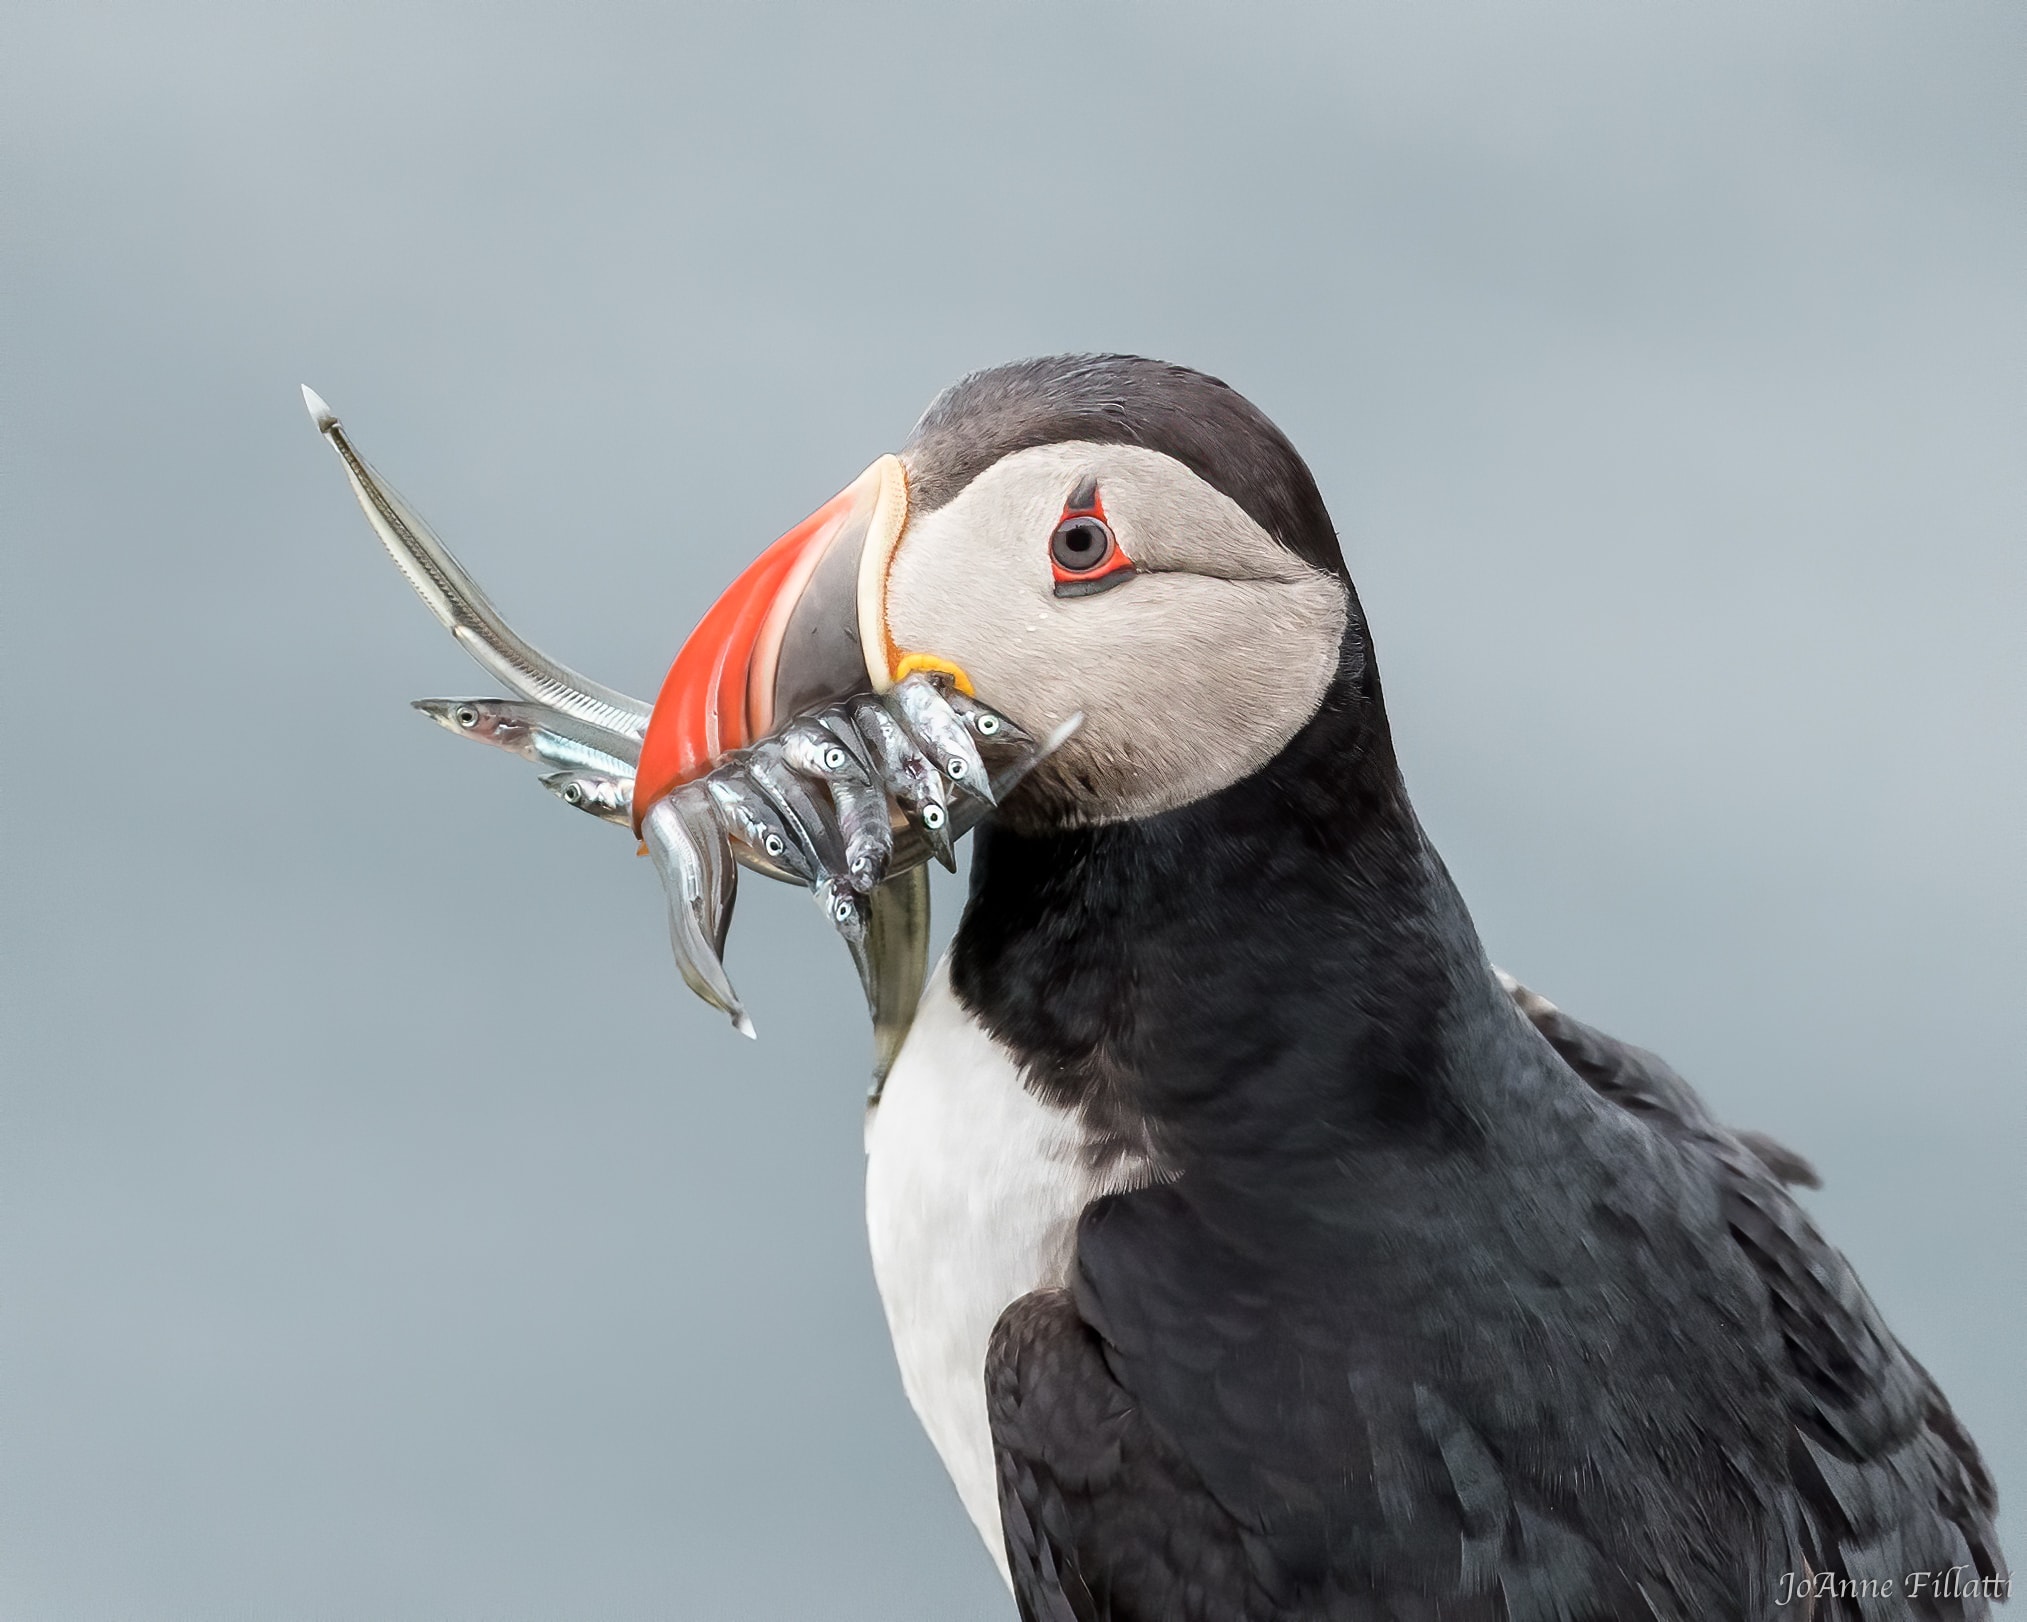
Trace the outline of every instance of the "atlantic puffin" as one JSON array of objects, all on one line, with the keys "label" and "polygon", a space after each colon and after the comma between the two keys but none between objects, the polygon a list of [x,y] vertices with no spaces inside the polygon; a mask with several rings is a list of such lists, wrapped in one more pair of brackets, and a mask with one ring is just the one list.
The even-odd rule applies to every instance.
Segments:
[{"label": "atlantic puffin", "polygon": [[689,642],[646,730],[638,803],[801,707],[935,669],[1039,737],[1081,712],[1083,725],[977,832],[963,921],[930,982],[867,1129],[870,1252],[905,1390],[1028,1622],[1233,1622],[1983,1617],[2003,1582],[1992,1481],[1948,1404],[1784,1186],[1806,1171],[1766,1142],[1728,1131],[1666,1065],[1502,984],[1406,793],[1390,733],[1372,636],[1315,479],[1286,437],[1237,391],[1199,371],[1126,355],[1033,359],[970,375],[937,397],[905,443],[749,569]]}]

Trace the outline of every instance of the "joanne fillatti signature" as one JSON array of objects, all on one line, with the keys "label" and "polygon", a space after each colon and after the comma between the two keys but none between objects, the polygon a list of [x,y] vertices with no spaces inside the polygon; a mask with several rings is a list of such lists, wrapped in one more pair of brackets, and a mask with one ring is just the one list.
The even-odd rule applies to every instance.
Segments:
[{"label": "joanne fillatti signature", "polygon": [[2003,1600],[2010,1596],[2010,1576],[1984,1575],[1971,1566],[1961,1565],[1939,1570],[1917,1570],[1899,1577],[1855,1578],[1831,1572],[1791,1572],[1781,1575],[1778,1602],[1783,1607],[1799,1599],[1925,1598],[1938,1599],[1981,1597]]}]

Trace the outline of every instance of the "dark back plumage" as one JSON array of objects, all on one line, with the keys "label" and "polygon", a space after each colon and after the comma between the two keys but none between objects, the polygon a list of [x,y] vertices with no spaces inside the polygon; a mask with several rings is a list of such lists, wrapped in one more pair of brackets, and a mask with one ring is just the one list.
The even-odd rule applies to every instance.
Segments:
[{"label": "dark back plumage", "polygon": [[1983,1595],[1908,1596],[1910,1571],[2001,1572],[1991,1481],[1940,1392],[1881,1321],[1849,1267],[1788,1195],[1768,1156],[1723,1129],[1660,1061],[1565,1021],[1531,1024],[1495,980],[1461,899],[1409,807],[1369,675],[1348,664],[1311,722],[1269,766],[1216,795],[1143,821],[1051,832],[988,824],[975,845],[972,897],[952,952],[952,984],[963,1004],[1021,1060],[1030,1090],[1083,1116],[1095,1142],[1150,1155],[1163,1175],[1085,1211],[1069,1288],[1025,1296],[1002,1317],[986,1369],[1008,1553],[1029,1622],[1409,1622],[1413,1619],[1740,1622],[1811,1614],[1778,1606],[1785,1583],[1811,1572],[1882,1597],[1817,1602],[1813,1622],[1987,1616]]}]

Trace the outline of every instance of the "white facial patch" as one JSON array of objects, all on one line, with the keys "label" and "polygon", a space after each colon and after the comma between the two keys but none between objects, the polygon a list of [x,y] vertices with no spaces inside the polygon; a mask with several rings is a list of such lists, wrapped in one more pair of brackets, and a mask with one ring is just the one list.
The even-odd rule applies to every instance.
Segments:
[{"label": "white facial patch", "polygon": [[[898,650],[950,661],[969,673],[980,697],[1040,737],[1080,710],[1084,725],[1051,765],[1073,820],[1106,822],[1146,816],[1203,798],[1262,767],[1314,713],[1336,667],[1348,606],[1343,583],[1290,554],[1230,499],[1171,457],[1140,447],[1075,442],[1022,450],[987,469],[945,506],[911,520],[893,557],[886,594],[887,633]],[[1067,498],[1084,481],[1095,479],[1108,523],[1138,573],[1111,589],[1088,596],[1057,598],[1048,545]]]}]

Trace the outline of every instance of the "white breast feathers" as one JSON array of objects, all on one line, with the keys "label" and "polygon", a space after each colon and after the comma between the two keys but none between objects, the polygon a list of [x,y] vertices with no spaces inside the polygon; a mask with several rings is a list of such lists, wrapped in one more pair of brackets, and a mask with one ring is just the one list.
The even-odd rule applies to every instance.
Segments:
[{"label": "white breast feathers", "polygon": [[1148,1182],[1145,1160],[1114,1158],[1095,1168],[1078,1115],[1042,1103],[1023,1086],[1017,1060],[963,1009],[950,988],[947,957],[930,978],[921,1008],[867,1128],[867,1214],[872,1260],[907,1395],[1004,1576],[1006,1571],[993,1450],[985,1408],[984,1361],[991,1332],[1005,1308],[1026,1293],[1066,1282],[1078,1216],[1095,1197]]}]

